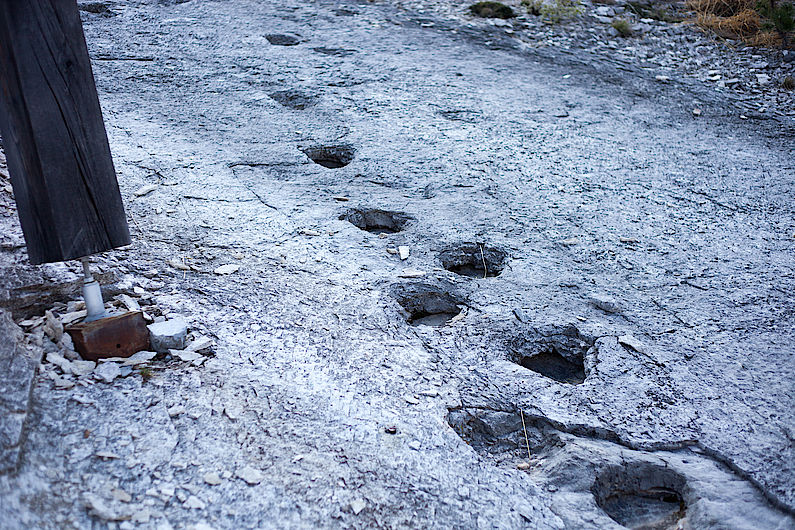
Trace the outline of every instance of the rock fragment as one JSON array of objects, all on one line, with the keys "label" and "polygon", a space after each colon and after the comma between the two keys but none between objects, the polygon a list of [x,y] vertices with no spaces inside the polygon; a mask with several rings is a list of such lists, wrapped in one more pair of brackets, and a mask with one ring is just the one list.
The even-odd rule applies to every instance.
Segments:
[{"label": "rock fragment", "polygon": [[413,269],[404,269],[397,277],[404,278],[419,278],[425,276],[426,273],[424,271]]},{"label": "rock fragment", "polygon": [[114,379],[121,375],[120,367],[116,363],[110,362],[106,362],[101,364],[94,370],[94,374],[96,378],[106,383],[112,383]]},{"label": "rock fragment", "polygon": [[210,485],[217,485],[221,484],[222,480],[218,473],[214,472],[208,472],[203,477],[204,482]]},{"label": "rock fragment", "polygon": [[158,188],[158,184],[149,184],[141,187],[134,192],[134,197],[141,197],[146,195]]},{"label": "rock fragment", "polygon": [[194,362],[203,357],[202,355],[193,351],[187,350],[176,350],[172,349],[168,351],[172,356],[176,357],[185,362]]},{"label": "rock fragment", "polygon": [[105,503],[105,501],[95,494],[86,494],[84,497],[85,505],[91,514],[100,519],[107,521],[121,521],[129,519],[130,515],[116,510],[112,507]]},{"label": "rock fragment", "polygon": [[127,492],[121,489],[116,488],[111,491],[111,493],[114,499],[120,502],[129,503],[132,499],[131,495]]},{"label": "rock fragment", "polygon": [[178,404],[171,407],[167,410],[168,414],[171,418],[174,418],[179,416],[185,413],[186,411],[185,407],[182,405]]},{"label": "rock fragment", "polygon": [[48,310],[45,314],[44,332],[54,343],[58,343],[61,339],[64,332],[63,322],[54,316],[52,312]]},{"label": "rock fragment", "polygon": [[145,363],[149,361],[155,357],[157,353],[153,351],[139,351],[128,358],[124,359],[122,365],[125,366],[134,366]]},{"label": "rock fragment", "polygon": [[211,347],[213,343],[211,339],[207,337],[201,336],[197,336],[184,350],[195,352],[199,352],[207,349]]},{"label": "rock fragment", "polygon": [[642,343],[637,339],[631,335],[621,335],[623,336],[618,337],[618,342],[623,345],[628,347],[640,353],[646,353],[645,349]]},{"label": "rock fragment", "polygon": [[190,270],[190,267],[184,263],[174,258],[172,258],[168,260],[167,259],[166,264],[175,269],[179,270],[186,271]]},{"label": "rock fragment", "polygon": [[236,272],[240,269],[240,265],[236,264],[228,264],[217,267],[213,272],[218,275],[226,275],[231,274]]},{"label": "rock fragment", "polygon": [[259,484],[264,478],[261,472],[257,470],[250,466],[245,466],[237,472],[237,476],[251,486]]},{"label": "rock fragment", "polygon": [[54,365],[59,367],[64,374],[68,374],[72,373],[72,363],[59,354],[60,353],[53,352],[46,354],[46,361]]},{"label": "rock fragment", "polygon": [[609,297],[604,295],[599,294],[591,296],[590,300],[589,300],[592,305],[597,308],[608,313],[620,313],[621,310],[619,305],[613,299]]},{"label": "rock fragment", "polygon": [[144,508],[135,512],[132,516],[131,521],[137,523],[144,524],[149,522],[151,514],[148,508]]},{"label": "rock fragment", "polygon": [[73,374],[79,377],[86,376],[95,370],[97,364],[93,361],[79,360],[71,361],[71,370]]},{"label": "rock fragment", "polygon": [[150,334],[150,344],[153,350],[159,353],[167,353],[170,349],[181,350],[185,348],[187,333],[187,324],[182,318],[175,318],[173,319],[154,323],[147,326]]},{"label": "rock fragment", "polygon": [[124,294],[118,295],[118,300],[126,307],[128,311],[139,311],[141,310],[140,306],[137,301],[128,295]]},{"label": "rock fragment", "polygon": [[367,505],[365,500],[361,498],[358,498],[354,500],[349,504],[354,515],[358,515]]},{"label": "rock fragment", "polygon": [[200,499],[194,495],[190,495],[184,503],[183,501],[183,507],[190,509],[196,509],[201,510],[205,508],[206,504]]},{"label": "rock fragment", "polygon": [[61,316],[61,322],[63,326],[67,326],[82,319],[86,317],[88,311],[84,310],[80,310],[76,311],[70,312]]}]

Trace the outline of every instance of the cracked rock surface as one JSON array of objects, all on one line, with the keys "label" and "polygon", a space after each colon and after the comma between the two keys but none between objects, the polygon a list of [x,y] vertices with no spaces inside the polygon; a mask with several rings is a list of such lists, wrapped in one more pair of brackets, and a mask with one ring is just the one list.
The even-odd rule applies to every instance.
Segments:
[{"label": "cracked rock surface", "polygon": [[[154,303],[215,343],[215,353],[201,365],[173,363],[99,384],[85,379],[60,390],[44,372],[36,377],[18,472],[0,476],[0,522],[11,528],[207,528],[613,528],[645,522],[687,528],[792,528],[795,523],[793,307],[795,238],[791,119],[747,121],[726,113],[724,94],[695,85],[662,84],[642,69],[616,69],[599,56],[515,47],[509,37],[384,2],[226,0],[222,2],[109,1],[107,10],[82,14],[134,244],[99,259],[114,292]],[[7,189],[0,187],[4,207],[0,212],[0,294],[48,292],[54,301],[76,295],[76,265],[28,267]],[[33,295],[21,299],[7,305],[17,320],[44,313]]]}]

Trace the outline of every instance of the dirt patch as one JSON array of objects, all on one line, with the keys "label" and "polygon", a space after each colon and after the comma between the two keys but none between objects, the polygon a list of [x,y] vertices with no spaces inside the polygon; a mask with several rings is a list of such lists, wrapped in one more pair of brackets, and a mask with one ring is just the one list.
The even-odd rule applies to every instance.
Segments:
[{"label": "dirt patch", "polygon": [[593,340],[581,334],[575,325],[566,325],[534,330],[529,333],[509,341],[507,346],[509,357],[516,363],[532,371],[562,383],[577,384],[583,383],[586,377],[585,364],[585,355],[593,345]]},{"label": "dirt patch", "polygon": [[407,321],[412,325],[416,326],[421,325],[439,327],[446,325],[450,320],[460,314],[464,305],[463,300],[456,295],[439,286],[422,283],[414,284],[400,284],[392,287],[392,294],[398,302],[407,312]]},{"label": "dirt patch", "polygon": [[377,234],[390,234],[400,232],[412,218],[404,213],[377,209],[353,209],[340,216],[340,220],[346,220],[358,228],[365,231]]},{"label": "dirt patch", "polygon": [[303,110],[317,104],[317,97],[313,95],[307,94],[298,90],[291,89],[287,90],[279,91],[268,94],[271,98],[283,106],[295,110]]},{"label": "dirt patch", "polygon": [[280,46],[292,46],[296,45],[300,43],[300,38],[291,35],[279,34],[267,34],[266,37],[270,44]]},{"label": "dirt patch", "polygon": [[343,145],[336,145],[324,146],[320,145],[302,149],[302,152],[315,163],[330,169],[335,169],[347,166],[355,158],[355,149],[349,145],[345,144]]},{"label": "dirt patch", "polygon": [[507,256],[504,251],[477,243],[463,243],[440,253],[439,258],[445,269],[460,275],[475,278],[496,277],[502,273]]},{"label": "dirt patch", "polygon": [[660,530],[676,529],[686,514],[686,504],[684,498],[686,482],[682,476],[667,468],[647,463],[638,463],[621,466],[613,466],[600,473],[593,486],[592,491],[598,505],[614,520],[621,525],[631,529]]}]

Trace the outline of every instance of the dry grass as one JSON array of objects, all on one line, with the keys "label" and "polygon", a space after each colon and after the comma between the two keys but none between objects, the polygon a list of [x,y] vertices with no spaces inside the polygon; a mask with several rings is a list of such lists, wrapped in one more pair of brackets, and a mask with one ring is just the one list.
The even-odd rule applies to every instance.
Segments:
[{"label": "dry grass", "polygon": [[757,47],[776,48],[782,48],[782,40],[780,35],[776,31],[766,30],[767,31],[762,31],[751,37],[744,39],[749,45]]},{"label": "dry grass", "polygon": [[756,4],[756,0],[687,0],[686,5],[687,8],[696,12],[700,15],[712,15],[723,18],[735,16],[744,11],[753,10]]},{"label": "dry grass", "polygon": [[779,33],[770,29],[771,23],[767,18],[763,17],[757,9],[757,0],[686,0],[686,7],[696,13],[695,24],[702,28],[709,30],[721,37],[728,39],[741,40],[750,45],[758,47],[778,48],[782,47],[782,39]]},{"label": "dry grass", "polygon": [[762,22],[761,18],[756,11],[750,9],[746,9],[734,15],[726,17],[718,16],[714,14],[699,14],[695,23],[701,27],[709,29],[721,37],[729,39],[750,39],[756,37],[759,33]]}]

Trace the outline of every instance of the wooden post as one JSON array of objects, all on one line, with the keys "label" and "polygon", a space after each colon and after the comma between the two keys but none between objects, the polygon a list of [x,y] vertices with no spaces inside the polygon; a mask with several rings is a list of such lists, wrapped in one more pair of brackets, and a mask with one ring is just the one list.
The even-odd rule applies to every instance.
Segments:
[{"label": "wooden post", "polygon": [[30,261],[35,264],[73,259],[125,245],[130,243],[129,231],[114,169],[77,5],[75,0],[0,0],[0,132]]}]

